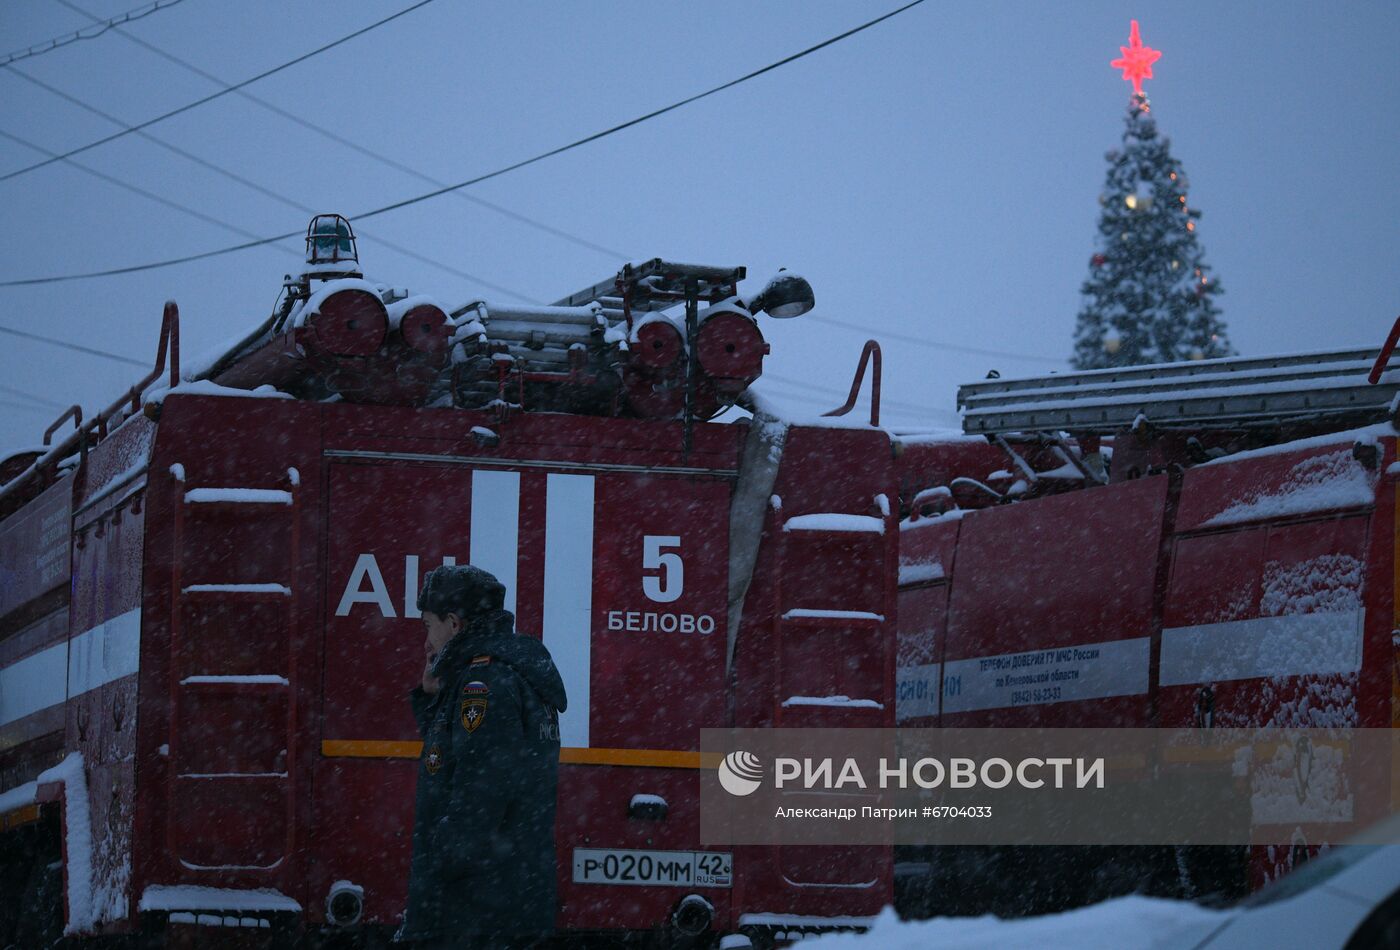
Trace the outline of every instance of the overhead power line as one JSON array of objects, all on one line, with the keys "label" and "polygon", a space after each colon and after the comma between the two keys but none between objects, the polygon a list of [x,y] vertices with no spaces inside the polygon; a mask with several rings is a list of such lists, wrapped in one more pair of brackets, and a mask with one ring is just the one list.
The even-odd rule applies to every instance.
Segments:
[{"label": "overhead power line", "polygon": [[[141,138],[183,159],[308,215],[315,214],[316,210],[278,192],[261,185],[222,166],[176,146],[146,131],[136,131]],[[247,238],[258,239],[255,234],[242,228],[101,172],[71,158],[64,162],[102,180]],[[361,230],[360,235],[399,253],[489,289],[532,303],[539,303],[535,299],[380,237],[373,237]],[[122,128],[132,129],[124,120],[11,66],[10,73],[82,109]],[[51,157],[54,152],[0,129],[0,135]],[[281,248],[288,253],[300,257],[299,253],[289,248]]]},{"label": "overhead power line", "polygon": [[[103,181],[125,190],[183,213],[201,221],[246,237],[253,236],[251,232],[187,206],[100,171],[73,159],[66,159],[65,163]],[[42,154],[51,155],[55,153],[35,143],[0,128],[0,137],[14,142]]]},{"label": "overhead power line", "polygon": [[[445,182],[308,120],[244,89],[235,89],[240,97],[278,116],[384,165],[437,187],[447,187]],[[810,319],[854,331],[873,333],[935,350],[958,352],[1062,366],[1064,360],[938,342],[815,315]],[[627,260],[637,256],[603,246],[577,235],[458,189],[453,195],[561,239],[605,255]],[[183,158],[305,213],[314,213],[312,209],[144,131],[139,131],[141,137]],[[108,27],[124,39],[224,89],[233,88],[228,81],[138,36],[113,25]],[[406,256],[527,302],[535,303],[539,301],[403,247],[361,231],[362,235]],[[20,70],[11,68],[13,74],[87,111],[125,128],[131,128],[124,121]],[[109,23],[70,0],[55,0],[58,4],[98,24]],[[113,180],[115,184],[159,201],[160,197]],[[83,166],[77,166],[99,177],[108,177]],[[225,224],[237,232],[252,237],[249,233]],[[39,149],[50,156],[54,153]]]},{"label": "overhead power line", "polygon": [[352,32],[318,48],[240,82],[158,116],[45,160],[0,176],[0,181],[8,180],[108,143],[208,103],[243,87],[259,81],[339,46],[425,6],[434,0],[419,0],[413,4],[372,24]]},{"label": "overhead power line", "polygon": [[9,53],[0,58],[0,67],[24,59],[43,54],[81,40],[95,39],[121,24],[141,19],[162,9],[167,9],[183,0],[155,0],[141,7],[105,20],[89,17],[97,22],[94,25],[61,35],[19,51]]},{"label": "overhead power line", "polygon": [[0,407],[23,410],[48,415],[52,415],[52,410],[40,406],[32,403],[28,403],[6,400],[0,400]]},{"label": "overhead power line", "polygon": [[44,408],[63,409],[67,407],[59,403],[39,396],[26,390],[14,387],[0,385],[0,391],[26,399]]},{"label": "overhead power line", "polygon": [[[245,89],[238,89],[238,96],[282,118],[390,168],[413,177],[435,187],[445,187],[448,183],[363,145],[264,99]],[[623,261],[634,259],[635,255],[616,250],[558,227],[540,221],[498,204],[463,191],[455,191],[454,196],[540,231],[603,255]],[[204,79],[227,89],[231,83],[193,63],[124,30],[117,29],[115,33],[130,42]],[[94,21],[99,20],[96,16],[69,0],[56,0],[59,4]]]},{"label": "overhead power line", "polygon": [[[457,183],[352,216],[355,220],[363,220],[406,207],[521,169],[625,130],[756,78],[857,34],[921,4],[925,0],[913,0],[905,5],[819,43],[734,79],[611,127],[492,171]],[[291,231],[254,241],[161,261],[85,273],[0,281],[0,287],[23,286],[111,276],[155,269],[214,257],[300,236],[301,231]],[[132,127],[137,130],[159,119]],[[431,0],[424,0],[409,11]]]},{"label": "overhead power line", "polygon": [[[929,414],[937,410],[911,409],[881,400],[881,425],[886,428],[891,428],[891,419],[898,428],[908,429],[912,426],[927,426],[933,428],[958,428],[960,423],[944,421]],[[770,386],[762,389],[763,395],[781,402],[795,402],[818,411],[815,415],[823,415],[834,406],[829,399],[792,390],[778,389]],[[866,410],[855,407],[848,418],[859,420],[868,417]]]},{"label": "overhead power line", "polygon": [[149,368],[151,363],[147,361],[141,361],[103,350],[84,346],[64,340],[32,333],[7,326],[0,325],[0,334],[36,341],[137,367]]},{"label": "overhead power line", "polygon": [[1010,359],[1060,366],[1066,365],[1067,361],[1048,357],[972,347],[935,341],[893,331],[869,325],[858,324],[822,316],[812,316],[807,318],[812,321],[834,326],[868,335],[877,335],[936,350],[957,352],[990,357]]},{"label": "overhead power line", "polygon": [[[72,159],[66,159],[65,163],[110,184],[193,217],[201,221],[247,237],[253,237],[253,233],[235,225],[112,176]],[[372,237],[361,230],[360,236],[404,255],[485,287],[530,303],[539,303],[539,301],[515,291],[426,256],[411,249],[379,237]],[[41,153],[51,155],[55,153],[0,128],[0,136]],[[265,189],[257,189],[309,214],[315,211]],[[300,259],[300,254],[288,248],[279,249]],[[216,166],[201,162],[215,171],[224,171]],[[258,187],[250,182],[250,187]]]},{"label": "overhead power line", "polygon": [[[242,176],[143,130],[137,130],[126,121],[15,67],[10,67],[9,74],[41,89],[91,114],[99,117],[125,130],[132,131],[142,139],[185,160],[193,163],[273,199],[283,201],[282,196]],[[46,154],[55,156],[58,154],[44,150]],[[252,233],[243,232],[246,236],[255,237]],[[62,159],[71,164],[76,164],[70,159]]]},{"label": "overhead power line", "polygon": [[362,230],[358,233],[360,239],[368,239],[391,250],[479,285],[487,289],[505,294],[525,303],[543,305],[542,301],[437,260],[426,256],[405,246],[390,241],[380,236],[371,236]]},{"label": "overhead power line", "polygon": [[[847,390],[839,392],[831,388],[817,385],[765,371],[760,379],[774,382],[780,387],[804,389],[814,392],[834,401],[833,406],[843,403],[848,394]],[[880,406],[915,413],[934,413],[953,418],[961,418],[955,411],[896,399],[882,393]],[[863,388],[862,395],[869,392]]]},{"label": "overhead power line", "polygon": [[[239,97],[321,136],[391,168],[438,187],[447,187],[445,182],[305,119],[244,89],[237,89]],[[1061,365],[1063,360],[930,341],[880,329],[818,316],[811,319],[855,331],[878,333],[884,336],[932,349]],[[627,260],[636,256],[599,245],[584,238],[458,189],[453,195],[559,238],[602,254]],[[139,131],[141,137],[175,154],[304,213],[315,213],[310,208],[144,131]],[[117,28],[116,35],[224,89],[232,88],[230,83],[192,63],[127,31]],[[539,301],[382,239],[370,237],[390,249],[443,270],[530,303]],[[76,106],[125,128],[130,128],[126,122],[66,92],[12,67],[13,74]],[[55,0],[58,4],[98,24],[106,22],[70,0]],[[253,236],[240,229],[233,229],[247,236]]]}]

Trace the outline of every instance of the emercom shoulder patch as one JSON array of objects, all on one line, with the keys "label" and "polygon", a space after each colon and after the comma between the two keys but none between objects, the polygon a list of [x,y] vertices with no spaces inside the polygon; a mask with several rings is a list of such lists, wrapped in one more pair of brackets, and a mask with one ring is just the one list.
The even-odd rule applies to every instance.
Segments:
[{"label": "emercom shoulder patch", "polygon": [[475,731],[482,725],[486,713],[489,688],[483,681],[473,681],[466,684],[463,688],[460,715],[462,725],[469,733]]}]

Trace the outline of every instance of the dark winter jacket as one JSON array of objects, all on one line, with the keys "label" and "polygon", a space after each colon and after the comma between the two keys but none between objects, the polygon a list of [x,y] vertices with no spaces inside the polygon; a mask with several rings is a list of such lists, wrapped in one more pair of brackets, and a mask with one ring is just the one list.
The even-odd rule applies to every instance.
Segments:
[{"label": "dark winter jacket", "polygon": [[563,683],[546,648],[538,639],[514,634],[512,614],[500,609],[476,615],[443,649],[433,669],[443,686],[433,697],[418,687],[411,692],[412,707],[424,743],[418,773],[409,889],[401,940],[424,940],[441,947],[474,935],[534,935],[552,930],[556,911],[556,871],[554,835],[559,739],[558,715],[567,705]]}]

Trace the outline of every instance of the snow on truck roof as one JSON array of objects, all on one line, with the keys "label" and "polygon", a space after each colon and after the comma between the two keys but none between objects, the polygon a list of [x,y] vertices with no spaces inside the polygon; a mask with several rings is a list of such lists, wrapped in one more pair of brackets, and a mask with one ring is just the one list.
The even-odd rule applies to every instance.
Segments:
[{"label": "snow on truck roof", "polygon": [[1389,423],[1377,423],[1371,425],[1329,433],[1239,452],[1203,463],[1207,465],[1217,465],[1339,444],[1360,442],[1377,445],[1380,438],[1394,438],[1398,431]]}]

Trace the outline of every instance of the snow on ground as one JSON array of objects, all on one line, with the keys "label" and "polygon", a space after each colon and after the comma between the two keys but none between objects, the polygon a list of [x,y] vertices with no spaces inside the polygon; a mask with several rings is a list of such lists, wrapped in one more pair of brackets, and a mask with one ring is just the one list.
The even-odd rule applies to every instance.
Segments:
[{"label": "snow on ground", "polygon": [[1235,912],[1209,910],[1188,902],[1138,896],[1128,896],[1055,915],[1006,921],[990,915],[972,918],[936,918],[924,921],[903,921],[888,907],[878,916],[870,930],[863,934],[833,934],[802,941],[802,948],[872,950],[977,950],[1019,948],[1042,950],[1064,947],[1076,950],[1164,950],[1180,946],[1191,947],[1212,929],[1211,923],[1222,924]]}]

